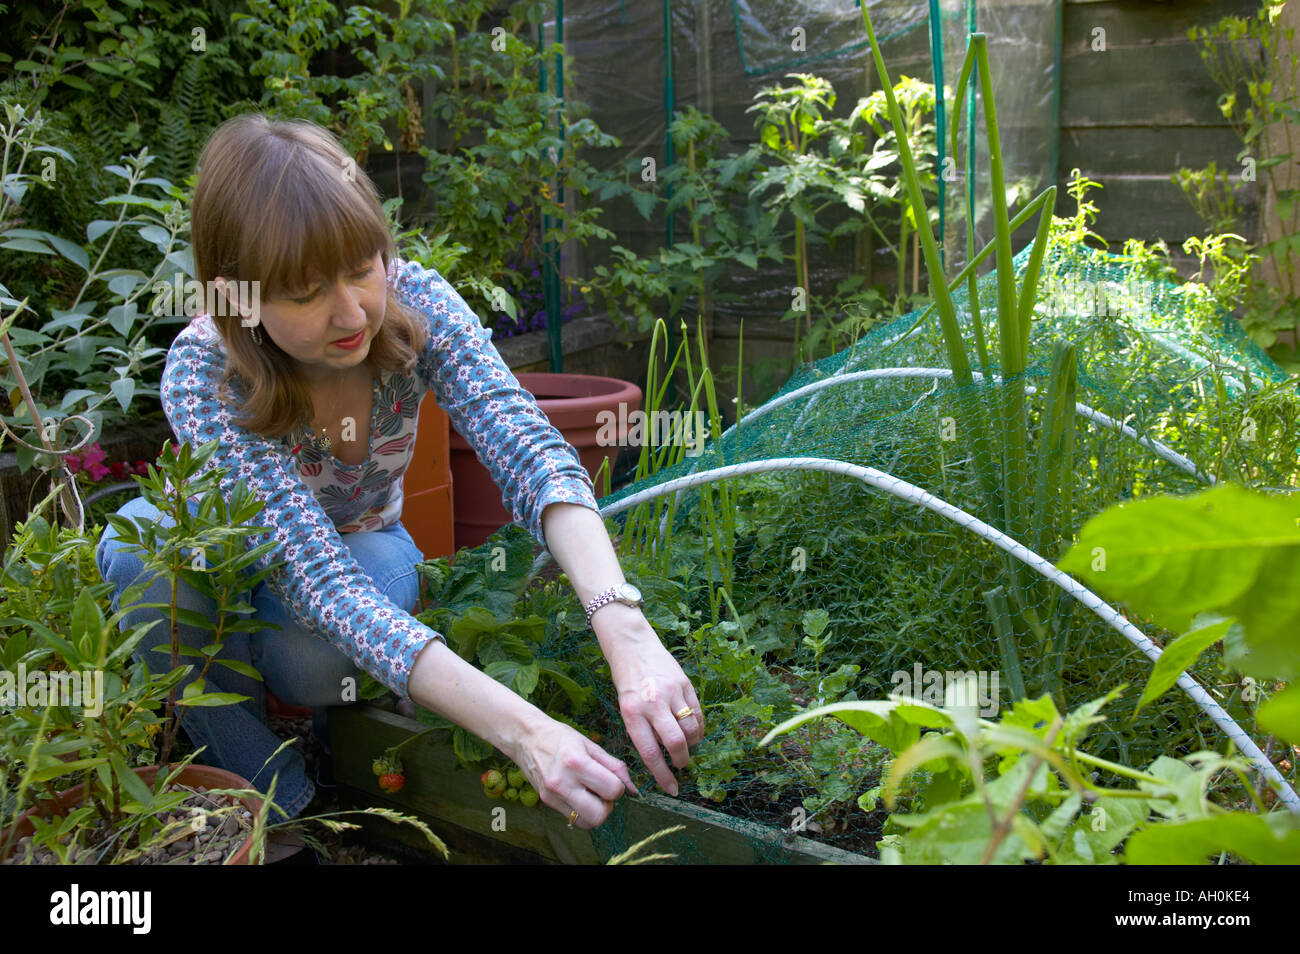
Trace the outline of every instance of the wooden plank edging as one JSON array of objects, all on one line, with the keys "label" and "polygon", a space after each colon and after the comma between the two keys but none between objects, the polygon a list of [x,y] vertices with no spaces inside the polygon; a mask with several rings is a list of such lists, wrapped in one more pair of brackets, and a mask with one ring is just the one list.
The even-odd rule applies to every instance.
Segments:
[{"label": "wooden plank edging", "polygon": [[[457,768],[449,730],[434,732],[401,752],[407,783],[399,793],[388,795],[379,789],[370,764],[386,749],[428,728],[418,721],[365,704],[330,708],[330,719],[334,774],[340,785],[374,796],[376,802],[441,821],[443,825],[432,826],[441,834],[448,826],[534,853],[541,860],[571,864],[601,864],[604,859],[591,832],[568,828],[561,815],[541,804],[532,808],[486,797],[476,774]],[[694,850],[710,863],[877,864],[876,859],[655,793],[645,793],[641,799],[623,798],[606,825],[613,825],[627,846],[674,824],[687,826],[676,838],[689,838]],[[647,851],[673,851],[668,845],[655,843]],[[455,860],[454,835],[447,839]]]}]

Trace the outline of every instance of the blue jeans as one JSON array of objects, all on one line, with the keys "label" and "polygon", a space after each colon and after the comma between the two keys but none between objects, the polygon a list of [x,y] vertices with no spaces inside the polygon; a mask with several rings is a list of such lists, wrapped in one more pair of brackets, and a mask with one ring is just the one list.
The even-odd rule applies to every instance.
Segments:
[{"label": "blue jeans", "polygon": [[[270,755],[283,743],[266,724],[265,693],[267,689],[283,702],[314,708],[313,733],[328,748],[328,706],[342,704],[343,679],[360,677],[358,666],[331,644],[293,622],[264,579],[243,599],[254,607],[256,618],[282,628],[229,634],[220,657],[249,664],[263,676],[263,683],[213,662],[206,678],[205,691],[235,693],[251,697],[243,703],[218,707],[192,707],[183,712],[182,725],[194,745],[207,747],[197,760],[239,774],[265,794],[277,773],[275,801],[291,818],[300,814],[314,797],[315,785],[307,777],[303,755],[289,747],[270,760]],[[418,577],[414,566],[424,558],[400,522],[382,530],[340,534],[342,541],[380,592],[404,611],[413,612],[418,599]],[[142,555],[119,540],[111,525],[105,531],[95,553],[102,578],[117,585],[112,600],[114,612],[120,608],[120,595],[143,571]],[[121,623],[123,630],[155,618],[163,620],[151,629],[134,653],[148,663],[151,672],[164,672],[170,663],[170,627],[165,609],[141,608],[129,613]],[[217,603],[182,583],[178,592],[178,606],[215,620]],[[116,513],[139,524],[159,520],[164,527],[172,523],[141,497],[124,504]],[[182,623],[179,627],[181,643],[198,648],[211,642],[212,631]],[[161,576],[145,592],[140,602],[170,602],[170,583]],[[198,664],[180,688],[189,683],[201,668]],[[182,663],[199,663],[194,657],[182,657]],[[163,648],[168,655],[150,651],[156,646]]]}]

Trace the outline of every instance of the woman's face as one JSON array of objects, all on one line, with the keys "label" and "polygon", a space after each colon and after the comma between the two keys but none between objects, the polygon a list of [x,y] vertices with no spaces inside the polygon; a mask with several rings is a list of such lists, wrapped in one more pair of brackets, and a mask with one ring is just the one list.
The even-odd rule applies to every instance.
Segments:
[{"label": "woman's face", "polygon": [[284,352],[299,362],[308,380],[321,385],[337,382],[338,374],[364,362],[371,343],[384,319],[387,293],[386,275],[381,254],[377,251],[371,259],[336,277],[332,286],[316,274],[305,288],[283,290],[273,298],[263,296],[259,309],[259,325]]}]

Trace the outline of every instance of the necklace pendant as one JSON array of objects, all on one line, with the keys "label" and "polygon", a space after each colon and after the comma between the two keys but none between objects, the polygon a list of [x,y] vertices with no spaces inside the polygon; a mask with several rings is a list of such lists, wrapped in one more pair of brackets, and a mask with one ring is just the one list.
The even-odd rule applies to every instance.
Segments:
[{"label": "necklace pendant", "polygon": [[320,437],[314,440],[317,449],[323,453],[328,454],[332,451],[333,443],[331,439],[326,433],[325,429],[322,427]]}]

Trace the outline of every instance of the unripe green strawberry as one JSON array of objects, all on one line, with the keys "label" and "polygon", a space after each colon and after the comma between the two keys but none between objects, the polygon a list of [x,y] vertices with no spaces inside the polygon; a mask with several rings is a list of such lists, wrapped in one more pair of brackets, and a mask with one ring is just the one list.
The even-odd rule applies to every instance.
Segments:
[{"label": "unripe green strawberry", "polygon": [[527,784],[527,780],[523,772],[516,767],[512,767],[507,774],[508,785],[513,788],[518,789],[522,789]]},{"label": "unripe green strawberry", "polygon": [[537,805],[540,799],[538,793],[530,786],[526,786],[519,793],[519,802],[526,807],[533,807]]},{"label": "unripe green strawberry", "polygon": [[500,797],[507,789],[507,782],[503,775],[496,769],[489,769],[482,774],[480,778],[486,795],[492,798]]},{"label": "unripe green strawberry", "polygon": [[505,800],[515,801],[519,800],[520,794],[518,789],[513,787],[508,787],[504,793]]},{"label": "unripe green strawberry", "polygon": [[372,771],[377,776],[382,776],[386,774],[401,774],[404,770],[402,762],[397,753],[389,750],[372,762]]}]

